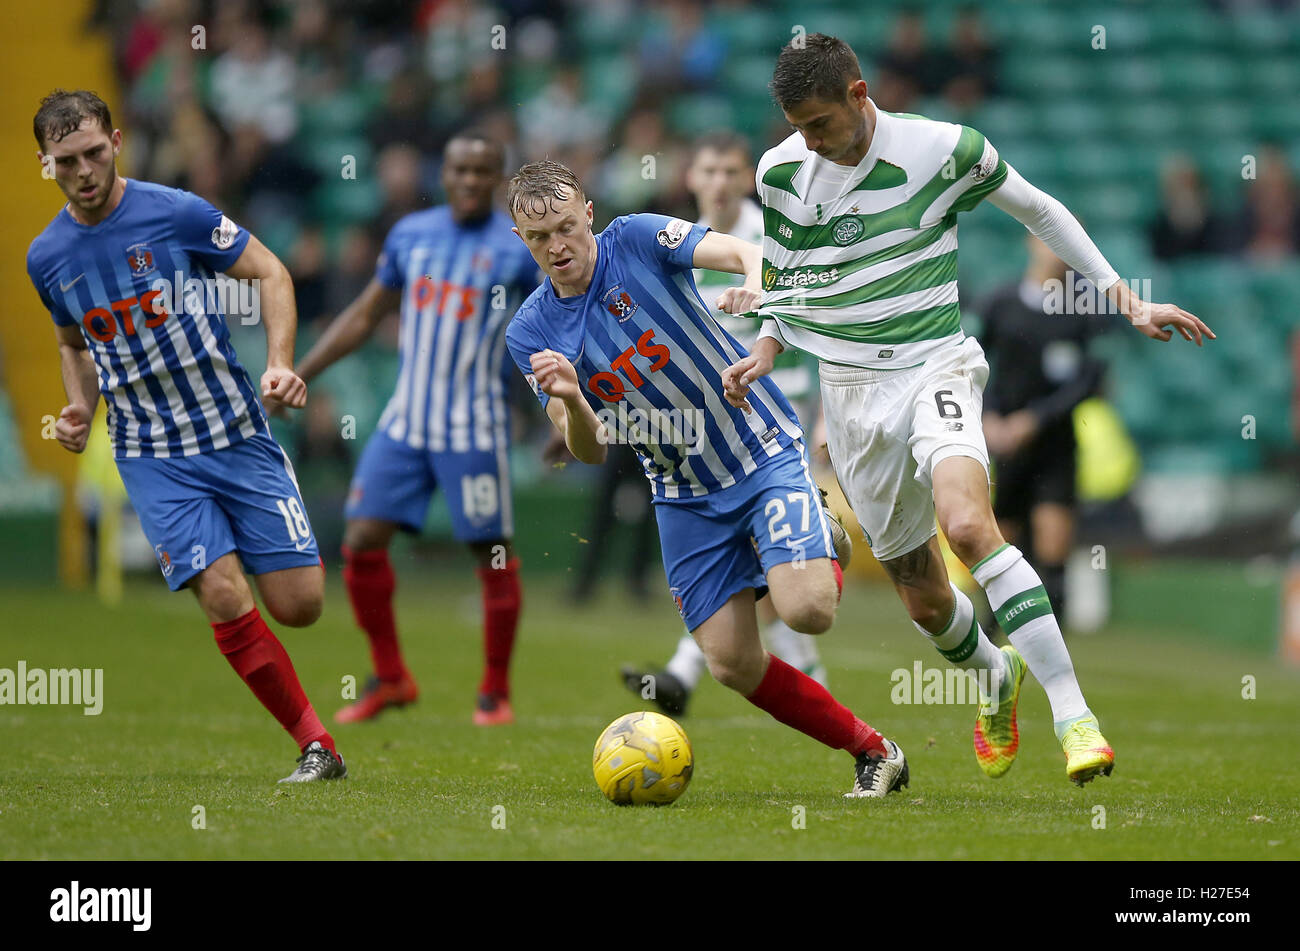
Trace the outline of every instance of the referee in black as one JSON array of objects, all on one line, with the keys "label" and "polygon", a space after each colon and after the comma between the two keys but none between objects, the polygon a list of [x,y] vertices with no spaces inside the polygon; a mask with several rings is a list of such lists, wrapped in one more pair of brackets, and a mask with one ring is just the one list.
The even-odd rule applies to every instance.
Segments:
[{"label": "referee in black", "polygon": [[[1095,311],[1104,301],[1084,278],[1076,278],[1045,244],[1029,235],[1029,263],[1021,281],[997,289],[976,310],[983,321],[978,335],[992,368],[984,397],[983,427],[994,471],[994,512],[1004,538],[1021,549],[1042,578],[1057,618],[1065,619],[1065,564],[1072,546],[1075,524],[1077,450],[1072,417],[1074,408],[1098,389],[1104,366],[1089,353],[1089,345],[1105,321]],[[1093,306],[1078,307],[1081,295]]]}]

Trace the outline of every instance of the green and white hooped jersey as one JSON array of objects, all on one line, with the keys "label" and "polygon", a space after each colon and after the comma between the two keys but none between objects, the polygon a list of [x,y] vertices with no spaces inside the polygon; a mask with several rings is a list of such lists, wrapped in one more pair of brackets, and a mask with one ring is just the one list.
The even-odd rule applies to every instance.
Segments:
[{"label": "green and white hooped jersey", "polygon": [[780,335],[787,343],[834,364],[893,370],[919,365],[940,348],[962,340],[957,285],[957,213],[972,209],[1006,180],[1007,166],[984,136],[972,128],[904,114],[891,114],[877,108],[877,126],[868,152],[855,168],[839,167],[807,149],[798,131],[763,155],[757,170],[757,188],[764,215],[764,296],[759,314],[777,319]]},{"label": "green and white hooped jersey", "polygon": [[[743,275],[696,268],[693,272],[696,286],[705,305],[723,328],[740,342],[748,350],[752,350],[761,329],[761,320],[730,315],[717,311],[716,300],[724,289],[743,284]],[[801,402],[817,388],[815,362],[796,349],[788,349],[776,358],[772,375],[774,381],[788,399]],[[762,209],[752,199],[744,198],[736,222],[728,233],[756,245],[762,245],[764,234],[764,218]],[[708,227],[714,227],[706,218],[700,218],[699,223]],[[810,426],[812,421],[804,420],[805,424]]]}]

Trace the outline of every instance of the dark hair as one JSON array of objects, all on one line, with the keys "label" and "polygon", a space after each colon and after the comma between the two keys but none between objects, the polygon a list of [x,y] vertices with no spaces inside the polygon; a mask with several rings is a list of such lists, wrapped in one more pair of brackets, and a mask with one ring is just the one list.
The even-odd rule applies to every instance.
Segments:
[{"label": "dark hair", "polygon": [[499,160],[502,173],[505,169],[506,154],[504,145],[492,135],[477,127],[469,127],[456,132],[448,139],[444,148],[444,154],[453,142],[459,141],[466,142],[480,142],[486,145],[495,153]]},{"label": "dark hair", "polygon": [[776,103],[784,110],[812,99],[840,102],[846,100],[848,85],[862,78],[859,62],[851,47],[842,40],[820,33],[813,33],[803,37],[796,37],[780,51],[770,88]]},{"label": "dark hair", "polygon": [[736,132],[728,130],[724,130],[706,134],[693,142],[692,155],[692,162],[706,149],[711,149],[723,155],[737,150],[742,154],[747,162],[753,161],[749,142],[746,137]]},{"label": "dark hair", "polygon": [[67,135],[76,131],[87,118],[95,119],[108,135],[112,136],[113,126],[110,112],[106,103],[94,92],[83,90],[70,91],[55,89],[42,100],[33,122],[33,131],[39,147],[44,150],[47,141],[59,141]]},{"label": "dark hair", "polygon": [[573,172],[563,164],[548,160],[524,164],[511,179],[507,186],[506,203],[512,218],[517,219],[520,213],[530,217],[542,217],[548,209],[554,211],[554,203],[574,196],[585,199],[583,188]]}]

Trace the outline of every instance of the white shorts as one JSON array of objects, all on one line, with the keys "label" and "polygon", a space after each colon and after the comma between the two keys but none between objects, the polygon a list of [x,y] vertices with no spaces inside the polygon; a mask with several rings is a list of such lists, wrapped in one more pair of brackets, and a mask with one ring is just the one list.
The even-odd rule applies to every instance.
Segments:
[{"label": "white shorts", "polygon": [[988,456],[982,430],[982,393],[990,371],[977,339],[968,337],[916,367],[900,370],[872,370],[825,363],[820,366],[821,389],[828,436],[828,450],[838,478],[877,560],[888,561],[920,547],[936,533],[932,486],[932,469],[941,459],[960,455],[977,459],[988,474]]}]

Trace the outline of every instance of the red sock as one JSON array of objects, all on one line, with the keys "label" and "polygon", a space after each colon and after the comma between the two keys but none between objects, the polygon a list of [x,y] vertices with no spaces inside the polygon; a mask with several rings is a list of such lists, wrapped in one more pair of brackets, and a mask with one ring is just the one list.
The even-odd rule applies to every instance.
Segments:
[{"label": "red sock", "polygon": [[334,741],[323,726],[302,689],[291,661],[282,645],[262,619],[255,606],[250,612],[232,621],[213,624],[217,645],[230,664],[266,708],[292,736],[303,751],[312,741],[319,741],[334,753]]},{"label": "red sock", "polygon": [[522,602],[522,591],[518,576],[519,558],[513,557],[501,569],[479,567],[477,571],[482,587],[484,614],[484,635],[485,671],[479,692],[509,697],[508,671]]},{"label": "red sock", "polygon": [[832,558],[832,564],[837,586],[837,601],[842,597],[843,583],[843,571],[838,560]]},{"label": "red sock", "polygon": [[776,657],[769,655],[769,664],[765,675],[759,686],[747,699],[779,721],[833,748],[844,749],[856,756],[865,750],[887,755],[883,737],[841,704],[819,683]]},{"label": "red sock", "polygon": [[343,575],[356,622],[368,636],[375,671],[380,680],[396,683],[409,675],[402,658],[398,642],[392,601],[396,583],[395,576],[386,549],[356,552],[343,545],[344,566]]}]

